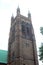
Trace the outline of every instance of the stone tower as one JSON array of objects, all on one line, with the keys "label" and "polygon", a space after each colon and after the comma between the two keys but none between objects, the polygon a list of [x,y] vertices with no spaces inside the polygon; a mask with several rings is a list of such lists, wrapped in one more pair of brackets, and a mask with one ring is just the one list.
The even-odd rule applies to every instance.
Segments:
[{"label": "stone tower", "polygon": [[31,15],[29,11],[28,16],[29,17],[26,17],[20,14],[20,9],[18,6],[17,11],[17,15],[14,19],[14,16],[11,17],[11,25],[9,38],[8,49],[8,65],[38,65],[38,63],[37,52],[35,39],[34,32],[31,20]]}]

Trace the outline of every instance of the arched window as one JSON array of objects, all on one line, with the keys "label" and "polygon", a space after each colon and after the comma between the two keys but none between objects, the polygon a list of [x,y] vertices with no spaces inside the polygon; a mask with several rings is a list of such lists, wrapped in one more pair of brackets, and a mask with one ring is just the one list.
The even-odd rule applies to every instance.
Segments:
[{"label": "arched window", "polygon": [[26,27],[26,31],[28,37],[29,35],[29,27]]},{"label": "arched window", "polygon": [[22,24],[21,28],[22,26],[22,36],[25,38],[30,39],[31,35],[31,29],[30,31],[31,27],[30,24],[25,22],[22,22],[21,26]]},{"label": "arched window", "polygon": [[25,35],[26,35],[25,25],[22,25],[22,34]]}]

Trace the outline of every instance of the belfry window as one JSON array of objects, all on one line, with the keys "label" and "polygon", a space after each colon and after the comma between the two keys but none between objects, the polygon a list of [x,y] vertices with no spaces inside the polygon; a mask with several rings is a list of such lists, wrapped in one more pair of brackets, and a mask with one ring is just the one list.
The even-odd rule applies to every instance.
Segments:
[{"label": "belfry window", "polygon": [[21,26],[22,24],[22,37],[24,37],[28,39],[30,39],[31,34],[30,29],[30,25],[25,22],[22,22]]},{"label": "belfry window", "polygon": [[26,35],[25,25],[22,25],[22,34],[25,35]]},{"label": "belfry window", "polygon": [[26,36],[29,36],[29,27],[27,27],[24,25],[22,25],[22,34]]},{"label": "belfry window", "polygon": [[26,31],[28,37],[29,35],[29,27],[26,27]]}]

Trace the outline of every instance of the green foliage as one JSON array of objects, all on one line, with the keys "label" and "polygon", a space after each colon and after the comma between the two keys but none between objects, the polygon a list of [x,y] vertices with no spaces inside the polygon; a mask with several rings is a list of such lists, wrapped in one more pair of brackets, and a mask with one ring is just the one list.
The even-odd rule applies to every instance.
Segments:
[{"label": "green foliage", "polygon": [[40,60],[43,60],[43,43],[40,48],[39,46],[39,54]]},{"label": "green foliage", "polygon": [[43,27],[40,27],[40,30],[43,36]]},{"label": "green foliage", "polygon": [[[42,62],[43,64],[43,42],[39,48],[39,55],[40,59]],[[43,36],[43,27],[40,27],[40,31]]]}]

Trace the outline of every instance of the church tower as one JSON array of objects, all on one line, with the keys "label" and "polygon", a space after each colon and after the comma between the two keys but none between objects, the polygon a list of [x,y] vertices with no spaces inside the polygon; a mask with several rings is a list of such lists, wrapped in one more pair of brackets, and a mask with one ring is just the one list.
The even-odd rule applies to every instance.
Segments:
[{"label": "church tower", "polygon": [[33,28],[31,19],[31,15],[29,11],[28,16],[29,17],[26,17],[20,14],[20,9],[18,6],[17,11],[17,15],[14,19],[14,17],[12,14],[11,21],[11,25],[9,38],[8,49],[8,65],[38,65],[37,51],[36,46],[35,37]]}]

